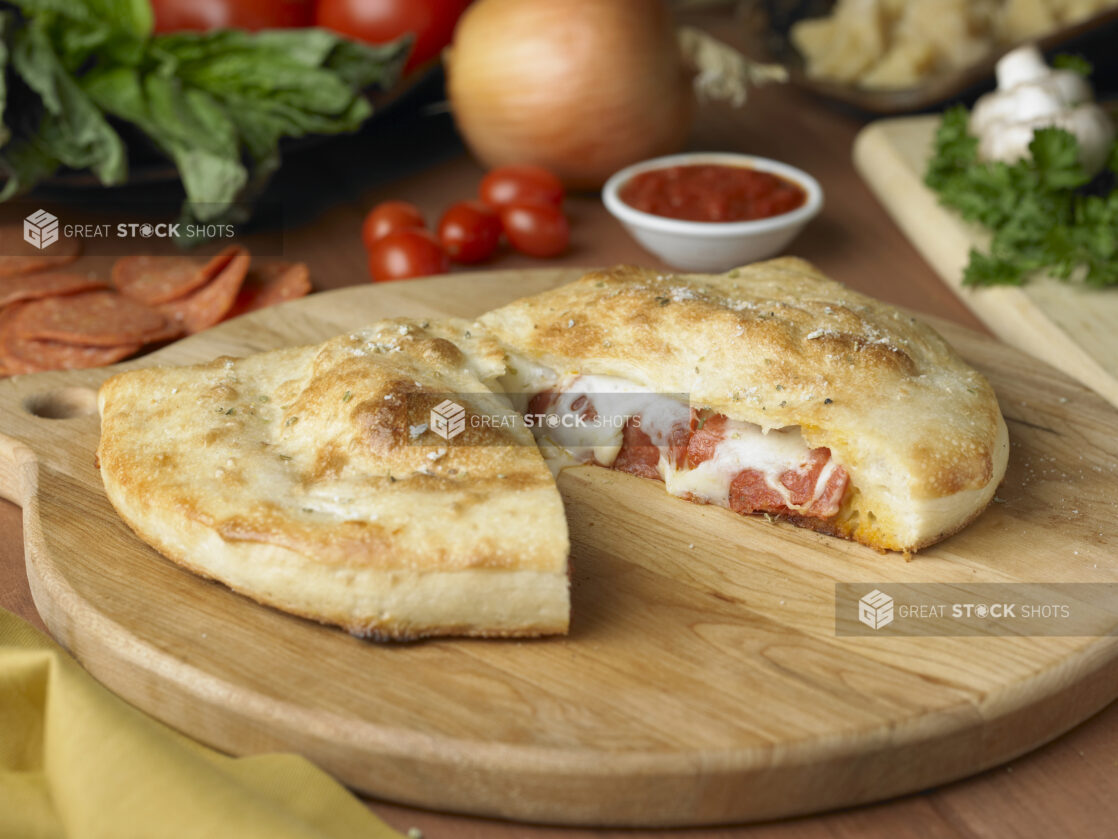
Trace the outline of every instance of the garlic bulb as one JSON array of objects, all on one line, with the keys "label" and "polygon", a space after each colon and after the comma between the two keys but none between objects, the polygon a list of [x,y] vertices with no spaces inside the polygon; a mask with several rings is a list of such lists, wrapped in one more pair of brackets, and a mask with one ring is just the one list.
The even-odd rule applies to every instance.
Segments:
[{"label": "garlic bulb", "polygon": [[1098,171],[1105,163],[1109,147],[1115,136],[1115,129],[1106,113],[1094,103],[1091,88],[1083,77],[1071,71],[1050,69],[1037,48],[1030,45],[1011,51],[998,62],[996,70],[998,90],[980,98],[973,109],[969,124],[970,131],[979,138],[979,157],[984,160],[1013,162],[1029,155],[1028,147],[1036,130],[1045,127],[1059,127],[1075,135],[1079,143],[1081,163],[1090,174]]}]

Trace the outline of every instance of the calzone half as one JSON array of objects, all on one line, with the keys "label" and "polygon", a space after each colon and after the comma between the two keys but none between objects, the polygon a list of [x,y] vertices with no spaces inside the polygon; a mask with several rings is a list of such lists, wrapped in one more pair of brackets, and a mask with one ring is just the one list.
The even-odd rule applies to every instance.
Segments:
[{"label": "calzone half", "polygon": [[593,272],[571,284],[518,301],[482,316],[481,322],[509,353],[505,386],[533,416],[579,412],[613,434],[613,439],[572,440],[539,421],[549,451],[662,481],[671,495],[744,513],[763,513],[882,549],[913,552],[961,529],[988,505],[1005,472],[1009,448],[1007,432],[994,392],[984,377],[964,362],[935,331],[906,313],[830,281],[804,260],[784,257],[715,276],[666,274],[629,267]]},{"label": "calzone half", "polygon": [[449,444],[429,427],[430,411],[451,396],[467,412],[508,419],[512,409],[490,385],[504,370],[503,353],[491,339],[471,334],[465,323],[388,320],[315,346],[278,350],[240,359],[222,358],[200,366],[135,370],[108,379],[99,392],[102,428],[98,457],[108,499],[136,533],[168,558],[266,604],[368,636],[401,639],[437,635],[524,636],[566,632],[568,624],[567,528],[560,496],[529,432],[518,422],[465,425]]}]

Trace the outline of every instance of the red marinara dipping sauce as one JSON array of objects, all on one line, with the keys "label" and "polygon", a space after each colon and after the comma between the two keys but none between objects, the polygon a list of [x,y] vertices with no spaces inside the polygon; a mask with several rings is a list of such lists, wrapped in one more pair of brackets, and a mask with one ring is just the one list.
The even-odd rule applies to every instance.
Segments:
[{"label": "red marinara dipping sauce", "polygon": [[730,222],[762,219],[784,214],[801,206],[807,201],[807,193],[800,186],[774,174],[740,166],[712,164],[693,164],[654,169],[634,176],[620,187],[619,196],[622,201],[635,209],[658,216],[682,220],[706,222]]}]

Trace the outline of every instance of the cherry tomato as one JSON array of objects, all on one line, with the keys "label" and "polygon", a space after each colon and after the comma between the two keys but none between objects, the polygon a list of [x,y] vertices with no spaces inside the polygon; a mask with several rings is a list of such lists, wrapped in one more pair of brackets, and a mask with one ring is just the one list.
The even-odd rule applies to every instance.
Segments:
[{"label": "cherry tomato", "polygon": [[371,43],[385,43],[409,33],[416,37],[405,68],[405,73],[434,58],[450,43],[457,20],[468,5],[470,0],[317,0],[315,24],[338,32],[349,37]]},{"label": "cherry tomato", "polygon": [[554,257],[565,251],[569,242],[569,227],[567,219],[560,209],[546,205],[511,205],[503,208],[500,212],[501,223],[509,241],[516,250],[535,257]]},{"label": "cherry tomato", "polygon": [[496,168],[487,173],[481,182],[480,195],[482,201],[495,209],[499,209],[511,205],[545,205],[560,208],[564,197],[564,191],[561,181],[552,173],[541,167],[530,165],[509,165]]},{"label": "cherry tomato", "polygon": [[252,30],[311,26],[314,20],[314,0],[152,0],[155,33],[165,33],[183,30],[206,30],[231,27]]},{"label": "cherry tomato", "polygon": [[421,212],[414,204],[402,201],[386,201],[377,205],[366,215],[362,227],[362,240],[367,250],[371,249],[375,241],[392,232],[413,228],[424,229],[426,225]]},{"label": "cherry tomato", "polygon": [[381,282],[446,273],[450,267],[449,259],[435,238],[429,231],[420,229],[405,229],[391,232],[376,241],[369,253],[369,272],[374,282]]},{"label": "cherry tomato", "polygon": [[438,226],[438,238],[443,248],[452,259],[461,263],[477,263],[489,258],[496,251],[502,231],[501,221],[497,213],[479,201],[464,201],[452,205],[443,216]]}]

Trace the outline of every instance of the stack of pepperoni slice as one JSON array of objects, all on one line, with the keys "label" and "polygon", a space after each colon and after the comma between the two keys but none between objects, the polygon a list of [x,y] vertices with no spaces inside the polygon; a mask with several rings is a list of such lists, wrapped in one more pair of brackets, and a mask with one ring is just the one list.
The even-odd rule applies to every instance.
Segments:
[{"label": "stack of pepperoni slice", "polygon": [[109,282],[81,272],[64,270],[80,253],[73,244],[67,252],[48,256],[0,256],[0,376],[107,365],[136,354],[143,349],[201,331],[231,317],[302,296],[312,290],[306,264],[275,261],[253,264],[246,248],[230,246],[205,262],[182,256],[136,256],[117,259]]}]

